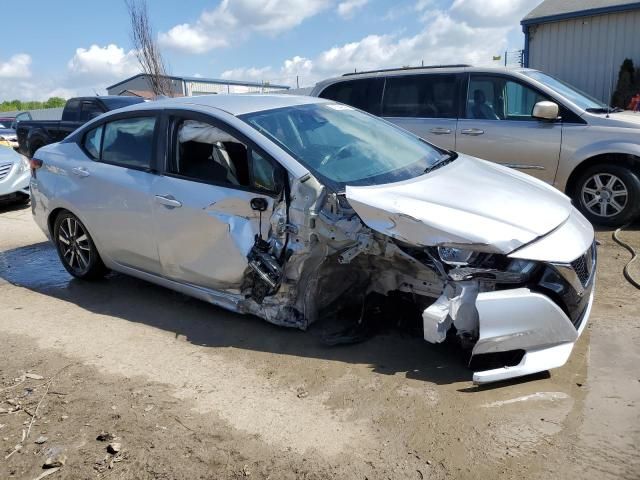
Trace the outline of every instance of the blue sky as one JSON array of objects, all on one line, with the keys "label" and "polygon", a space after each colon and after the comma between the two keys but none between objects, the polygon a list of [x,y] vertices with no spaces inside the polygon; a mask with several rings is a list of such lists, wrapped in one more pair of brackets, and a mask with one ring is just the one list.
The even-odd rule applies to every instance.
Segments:
[{"label": "blue sky", "polygon": [[[493,55],[521,48],[523,41],[519,20],[541,0],[184,0],[180,1],[148,0],[150,15],[160,46],[173,74],[266,81],[294,85],[298,76],[302,86],[312,85],[318,80],[347,71],[407,65],[453,63],[491,64]],[[28,28],[23,22],[3,22],[4,41],[0,50],[0,99],[41,99],[53,95],[69,96],[81,94],[105,93],[104,88],[138,71],[129,36],[129,25],[124,0],[110,0],[106,2],[32,0],[28,2],[12,2],[11,18],[29,20]]]}]

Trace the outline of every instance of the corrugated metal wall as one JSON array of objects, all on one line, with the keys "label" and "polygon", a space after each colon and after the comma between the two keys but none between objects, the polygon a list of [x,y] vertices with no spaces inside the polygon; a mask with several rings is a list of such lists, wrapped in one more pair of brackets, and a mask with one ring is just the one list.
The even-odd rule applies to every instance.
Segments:
[{"label": "corrugated metal wall", "polygon": [[217,83],[190,81],[186,81],[187,92],[187,96],[197,95],[214,94],[239,93],[273,93],[282,91],[286,89],[276,87],[272,87],[267,84],[263,86],[255,86]]},{"label": "corrugated metal wall", "polygon": [[609,103],[611,90],[615,89],[619,68],[625,58],[632,58],[636,67],[640,67],[640,10],[579,18],[529,27],[529,67],[544,71],[565,81],[601,100]]}]

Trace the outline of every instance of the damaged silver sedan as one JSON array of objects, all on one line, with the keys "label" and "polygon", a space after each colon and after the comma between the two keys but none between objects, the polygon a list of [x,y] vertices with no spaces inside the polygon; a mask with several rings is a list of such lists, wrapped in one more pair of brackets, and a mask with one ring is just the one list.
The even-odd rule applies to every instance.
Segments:
[{"label": "damaged silver sedan", "polygon": [[256,315],[275,324],[303,329],[329,315],[362,325],[384,305],[390,315],[409,312],[420,326],[426,342],[439,343],[450,337],[470,350],[472,363],[482,358],[489,367],[473,373],[475,383],[492,382],[563,366],[587,321],[593,299],[596,259],[593,229],[566,196],[537,179],[494,164],[440,149],[387,122],[350,107],[321,99],[291,96],[221,95],[157,101],[138,105],[100,116],[61,142],[41,148],[32,162],[32,207],[36,221],[55,244],[64,267],[77,278],[98,278],[111,269],[151,281],[237,312]]}]

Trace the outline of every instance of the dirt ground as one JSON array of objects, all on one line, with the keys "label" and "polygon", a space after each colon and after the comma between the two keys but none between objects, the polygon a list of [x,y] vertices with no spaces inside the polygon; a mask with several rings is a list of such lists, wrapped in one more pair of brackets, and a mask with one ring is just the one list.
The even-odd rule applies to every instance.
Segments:
[{"label": "dirt ground", "polygon": [[[47,457],[66,460],[48,479],[250,479],[464,479],[523,478],[640,479],[640,293],[624,281],[620,272],[629,255],[611,240],[611,231],[598,232],[600,261],[596,300],[590,323],[567,365],[552,372],[484,388],[475,387],[458,351],[447,345],[434,346],[405,333],[391,330],[355,346],[325,347],[314,333],[277,328],[256,318],[237,315],[159,287],[117,273],[95,284],[72,280],[59,263],[54,250],[33,222],[29,208],[0,209],[0,478],[35,479],[49,471],[42,468]],[[640,232],[637,225],[621,236],[640,250]],[[117,455],[106,452],[110,442],[121,444]],[[104,431],[117,438],[100,442],[96,439]]]}]

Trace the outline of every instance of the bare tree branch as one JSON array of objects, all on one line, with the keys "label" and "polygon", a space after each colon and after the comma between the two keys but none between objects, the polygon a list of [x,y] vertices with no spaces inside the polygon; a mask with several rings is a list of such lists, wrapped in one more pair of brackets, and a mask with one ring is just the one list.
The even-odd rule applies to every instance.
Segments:
[{"label": "bare tree branch", "polygon": [[152,27],[150,25],[146,0],[124,0],[129,13],[131,25],[131,40],[133,44],[139,64],[143,72],[148,76],[152,90],[155,95],[173,96],[173,92],[171,86],[171,82],[167,75],[167,69],[162,55],[155,40]]}]

